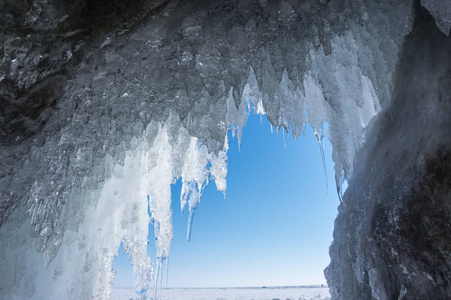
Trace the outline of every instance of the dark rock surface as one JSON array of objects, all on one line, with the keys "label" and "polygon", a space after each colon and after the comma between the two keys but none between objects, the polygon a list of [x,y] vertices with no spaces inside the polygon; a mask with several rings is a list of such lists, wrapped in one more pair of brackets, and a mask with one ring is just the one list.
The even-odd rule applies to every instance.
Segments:
[{"label": "dark rock surface", "polygon": [[366,136],[367,140],[356,159],[355,174],[351,179],[335,223],[334,242],[330,249],[331,263],[325,272],[334,299],[451,299],[451,92],[451,39],[438,30],[432,18],[427,11],[417,5],[415,22],[411,33],[406,37],[398,66],[392,106],[376,118]]},{"label": "dark rock surface", "polygon": [[0,59],[4,60],[0,67],[0,74],[3,78],[0,82],[0,146],[19,144],[40,132],[57,108],[59,99],[63,96],[68,78],[72,77],[80,63],[95,50],[103,47],[106,39],[116,46],[120,45],[119,37],[127,35],[153,14],[159,11],[167,1],[85,1],[81,0],[71,1],[36,1],[0,1],[1,16],[0,21]]}]

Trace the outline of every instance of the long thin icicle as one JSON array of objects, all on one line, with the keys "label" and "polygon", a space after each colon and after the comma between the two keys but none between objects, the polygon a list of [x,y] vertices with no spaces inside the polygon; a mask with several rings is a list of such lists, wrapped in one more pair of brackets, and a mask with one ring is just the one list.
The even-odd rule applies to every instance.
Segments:
[{"label": "long thin icicle", "polygon": [[[160,300],[161,298],[162,279],[162,273],[163,269],[162,266],[165,259],[160,257],[161,258],[157,258],[157,264],[156,275],[154,285],[154,296],[153,300],[159,299],[157,297],[157,292],[160,291]],[[143,300],[146,298],[140,298]]]},{"label": "long thin icicle", "polygon": [[187,233],[186,237],[187,241],[190,241],[191,239],[191,234],[193,221],[194,215],[196,208],[197,207],[190,207],[189,210],[188,225],[187,229]]},{"label": "long thin icicle", "polygon": [[319,144],[320,150],[323,166],[325,178],[326,186],[327,191],[328,191],[328,187],[327,172],[325,159],[324,146],[324,135],[322,131],[320,132],[317,131],[315,127],[314,129],[314,133],[318,140]]},{"label": "long thin icicle", "polygon": [[284,145],[285,150],[287,148],[286,145],[286,141],[285,132],[282,128],[283,137]]}]

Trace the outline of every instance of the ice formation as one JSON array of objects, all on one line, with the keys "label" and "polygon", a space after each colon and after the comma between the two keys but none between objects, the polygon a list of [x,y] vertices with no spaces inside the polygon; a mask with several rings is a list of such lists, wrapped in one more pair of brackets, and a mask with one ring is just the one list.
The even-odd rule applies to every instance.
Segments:
[{"label": "ice formation", "polygon": [[[449,237],[451,233],[450,213],[451,195],[451,116],[451,39],[440,32],[429,14],[419,8],[412,30],[406,37],[401,53],[390,107],[375,117],[367,133],[368,138],[355,159],[355,169],[335,223],[334,242],[330,249],[331,263],[325,273],[331,288],[331,293],[334,299],[354,299],[358,294],[361,299],[450,299],[451,293],[449,272],[450,268],[451,242]],[[354,234],[348,233],[351,227]]]},{"label": "ice formation", "polygon": [[[416,288],[430,294],[434,286],[440,286],[438,296],[450,295],[449,264],[431,271],[422,265],[408,266],[414,253],[405,260],[388,260],[386,251],[403,252],[381,238],[386,230],[370,224],[386,222],[373,217],[375,208],[384,210],[388,224],[395,224],[402,210],[412,204],[401,201],[411,187],[431,172],[431,166],[444,162],[446,170],[439,170],[441,189],[435,201],[449,200],[449,158],[450,63],[449,54],[450,2],[433,0],[413,1],[332,0],[288,1],[175,1],[57,1],[53,0],[11,1],[0,1],[0,106],[0,296],[9,299],[102,299],[110,296],[113,274],[111,263],[121,242],[130,254],[135,274],[136,292],[144,296],[164,260],[168,257],[172,235],[170,202],[172,182],[182,177],[181,209],[187,204],[191,221],[205,186],[214,180],[219,191],[226,191],[228,129],[241,141],[241,132],[252,106],[257,114],[265,114],[277,130],[290,130],[297,139],[307,122],[313,127],[320,142],[326,133],[332,143],[338,193],[345,178],[350,182],[336,222],[335,241],[331,249],[332,263],[326,272],[332,296],[337,299],[359,298],[370,295],[377,299],[412,298]],[[424,250],[433,258],[449,260],[449,237],[444,231],[436,248]],[[147,255],[147,234],[149,221],[154,225],[157,253],[156,269]],[[431,231],[444,224],[428,222]],[[444,208],[439,220],[450,216]],[[330,125],[327,134],[323,129],[324,120]],[[376,167],[372,166],[372,160],[382,162]],[[380,230],[371,238],[371,229]]]}]

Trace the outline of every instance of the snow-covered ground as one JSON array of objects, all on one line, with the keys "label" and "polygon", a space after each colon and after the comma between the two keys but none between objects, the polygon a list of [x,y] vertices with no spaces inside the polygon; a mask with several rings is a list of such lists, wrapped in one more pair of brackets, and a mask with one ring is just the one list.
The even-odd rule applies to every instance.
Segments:
[{"label": "snow-covered ground", "polygon": [[[158,299],[165,300],[252,300],[296,300],[312,300],[323,300],[330,299],[330,295],[327,286],[303,286],[301,287],[272,287],[250,288],[173,288],[165,288],[161,290],[161,297],[159,294]],[[112,299],[117,300],[139,299],[132,289],[122,289],[118,288],[113,290]]]}]

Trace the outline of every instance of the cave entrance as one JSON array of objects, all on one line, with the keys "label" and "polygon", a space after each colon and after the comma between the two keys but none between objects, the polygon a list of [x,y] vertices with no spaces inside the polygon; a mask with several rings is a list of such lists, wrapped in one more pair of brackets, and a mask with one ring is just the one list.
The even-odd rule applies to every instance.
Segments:
[{"label": "cave entrance", "polygon": [[[330,142],[325,138],[325,157],[328,188],[326,182],[318,141],[309,125],[305,128],[305,135],[295,141],[292,136],[281,131],[277,134],[266,118],[251,114],[243,132],[243,142],[239,151],[237,139],[229,136],[227,188],[226,199],[213,183],[206,188],[194,217],[191,241],[186,241],[188,212],[180,213],[180,179],[172,188],[172,202],[174,237],[171,247],[168,277],[163,276],[163,287],[252,287],[326,285],[323,270],[329,263],[328,249],[332,239],[333,225],[339,202],[334,185],[334,176]],[[124,287],[132,282],[123,278],[132,277],[131,267],[126,255],[120,251],[113,265],[117,273],[114,283],[115,287]],[[155,247],[150,245],[149,252],[155,263]],[[150,237],[151,245],[154,239],[152,228]]]}]

